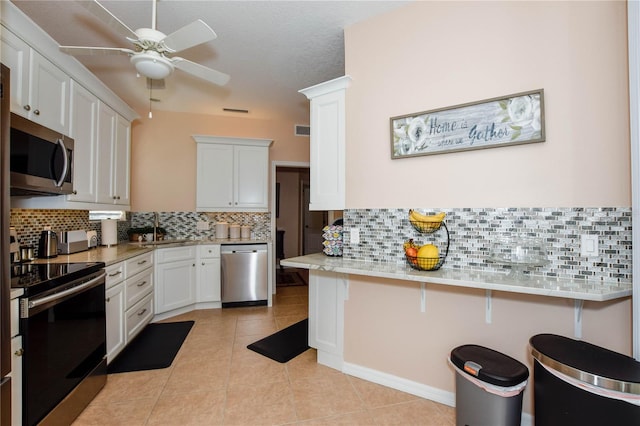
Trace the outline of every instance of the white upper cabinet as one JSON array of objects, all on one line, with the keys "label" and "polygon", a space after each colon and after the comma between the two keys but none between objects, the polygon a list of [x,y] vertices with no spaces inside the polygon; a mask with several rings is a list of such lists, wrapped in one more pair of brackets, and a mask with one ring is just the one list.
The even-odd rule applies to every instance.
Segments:
[{"label": "white upper cabinet", "polygon": [[115,125],[114,158],[114,162],[112,170],[113,188],[113,192],[112,197],[116,205],[130,205],[130,184],[131,142],[131,127],[130,122],[125,119],[121,116],[117,114]]},{"label": "white upper cabinet", "polygon": [[269,147],[273,140],[206,136],[192,136],[197,143],[197,178],[196,211],[223,211],[268,212],[268,175]]},{"label": "white upper cabinet", "polygon": [[344,76],[339,78],[304,89],[299,91],[311,101],[310,108],[310,125],[311,129],[310,140],[310,210],[345,210],[345,92],[351,82],[351,76]]},{"label": "white upper cabinet", "polygon": [[66,135],[69,133],[68,111],[70,78],[67,74],[33,49],[28,44],[11,32],[2,27],[2,62],[11,69],[11,111],[35,122]]},{"label": "white upper cabinet", "polygon": [[73,167],[74,179],[74,193],[68,196],[69,201],[90,202],[96,202],[96,179],[97,143],[97,117],[100,100],[79,84],[71,81],[70,110],[70,137],[74,139]]}]

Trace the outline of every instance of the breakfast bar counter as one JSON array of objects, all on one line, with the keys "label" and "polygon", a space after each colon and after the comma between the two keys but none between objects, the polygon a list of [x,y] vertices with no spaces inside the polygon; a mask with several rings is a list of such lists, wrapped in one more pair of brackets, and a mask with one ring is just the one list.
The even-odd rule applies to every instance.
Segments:
[{"label": "breakfast bar counter", "polygon": [[347,259],[340,257],[330,257],[320,253],[281,260],[281,265],[312,270],[316,270],[349,274],[436,284],[448,286],[464,287],[571,299],[583,301],[596,301],[600,302],[628,297],[632,296],[632,283],[616,283],[591,280],[577,280],[545,277],[532,275],[519,280],[515,280],[507,275],[502,273],[442,268],[435,271],[417,271],[407,265],[387,262],[371,262]]}]

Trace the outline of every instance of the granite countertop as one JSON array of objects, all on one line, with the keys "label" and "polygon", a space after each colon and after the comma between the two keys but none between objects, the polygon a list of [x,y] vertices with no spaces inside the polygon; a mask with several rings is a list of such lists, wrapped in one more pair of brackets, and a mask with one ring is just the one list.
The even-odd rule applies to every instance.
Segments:
[{"label": "granite countertop", "polygon": [[173,242],[169,240],[162,244],[151,246],[144,243],[124,242],[109,247],[103,246],[72,254],[60,254],[56,257],[47,259],[36,259],[32,262],[38,264],[47,263],[63,263],[86,262],[103,262],[108,266],[131,258],[141,254],[151,252],[155,249],[168,248],[179,246],[230,244],[243,244],[268,243],[268,240],[238,239],[213,239],[211,240],[177,240]]},{"label": "granite countertop", "polygon": [[387,262],[371,262],[345,259],[341,257],[329,257],[321,253],[280,260],[280,265],[313,270],[328,271],[356,275],[368,276],[426,283],[528,294],[592,301],[606,301],[632,296],[632,284],[606,282],[593,280],[578,280],[555,278],[540,276],[530,276],[521,280],[515,280],[503,273],[450,269],[442,268],[435,271],[417,271],[404,264],[399,264]]}]

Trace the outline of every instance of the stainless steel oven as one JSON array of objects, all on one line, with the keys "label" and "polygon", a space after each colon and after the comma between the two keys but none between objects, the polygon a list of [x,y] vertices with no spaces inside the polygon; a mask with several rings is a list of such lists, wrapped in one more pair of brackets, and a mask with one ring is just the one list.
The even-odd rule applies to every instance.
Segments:
[{"label": "stainless steel oven", "polygon": [[74,140],[68,137],[22,117],[11,112],[10,149],[10,175],[11,195],[54,195],[69,194],[73,192],[73,162]]},{"label": "stainless steel oven", "polygon": [[44,424],[70,424],[103,387],[106,381],[106,327],[104,262],[74,263],[21,264],[13,266],[12,277],[12,287],[22,287],[26,293],[20,300],[20,330],[23,340],[23,423],[27,425]]}]

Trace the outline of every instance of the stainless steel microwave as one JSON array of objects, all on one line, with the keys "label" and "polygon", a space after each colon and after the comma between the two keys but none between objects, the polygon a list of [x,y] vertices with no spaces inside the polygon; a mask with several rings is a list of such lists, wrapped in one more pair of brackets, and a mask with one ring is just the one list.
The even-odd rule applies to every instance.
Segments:
[{"label": "stainless steel microwave", "polygon": [[10,149],[10,192],[12,196],[29,195],[54,195],[69,194],[73,192],[73,160],[74,140],[68,137],[11,112]]}]

